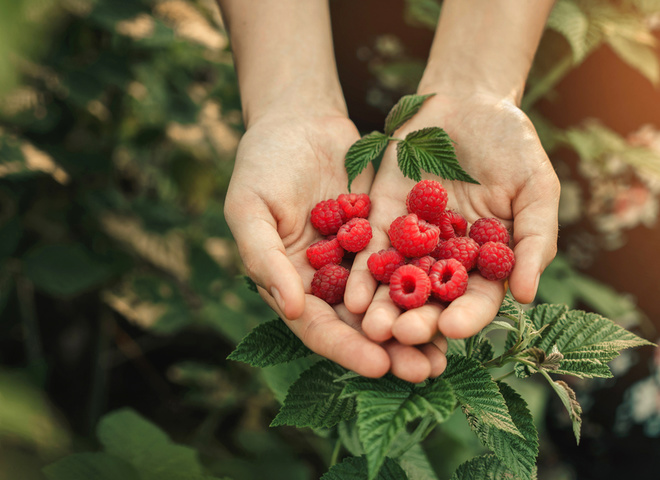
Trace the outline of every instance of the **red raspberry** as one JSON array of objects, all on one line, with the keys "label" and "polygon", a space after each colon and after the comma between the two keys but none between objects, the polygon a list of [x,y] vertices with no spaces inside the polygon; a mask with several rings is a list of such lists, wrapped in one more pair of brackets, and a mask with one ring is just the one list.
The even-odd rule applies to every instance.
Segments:
[{"label": "red raspberry", "polygon": [[370,212],[371,202],[369,196],[366,194],[358,194],[353,193],[349,194],[340,194],[337,199],[341,209],[342,209],[345,220],[349,220],[356,217],[367,218]]},{"label": "red raspberry", "polygon": [[431,283],[427,274],[421,269],[413,265],[403,265],[396,270],[392,275],[390,279],[390,288],[389,293],[392,300],[400,307],[404,309],[410,309],[419,307],[425,304],[431,292]]},{"label": "red raspberry", "polygon": [[437,260],[432,256],[428,255],[426,256],[412,259],[408,264],[416,266],[420,268],[428,275],[430,271],[432,266]]},{"label": "red raspberry", "polygon": [[452,258],[457,260],[469,271],[473,269],[476,265],[479,251],[479,246],[476,241],[468,237],[457,237],[439,242],[438,247],[433,251],[432,255],[439,260]]},{"label": "red raspberry", "polygon": [[431,283],[432,292],[435,297],[446,302],[450,302],[464,294],[467,288],[468,282],[468,273],[464,266],[457,260],[449,258],[437,261],[433,266],[429,275]]},{"label": "red raspberry", "polygon": [[469,237],[475,240],[480,246],[487,242],[499,242],[508,245],[509,241],[509,232],[501,221],[496,218],[490,217],[492,218],[481,218],[475,221],[470,228]]},{"label": "red raspberry", "polygon": [[437,245],[440,231],[438,227],[423,220],[419,220],[415,213],[403,216],[395,219],[390,226],[388,234],[392,245],[400,251],[403,255],[410,257],[421,257],[427,255],[434,250]]},{"label": "red raspberry", "polygon": [[337,264],[327,264],[315,272],[311,285],[311,290],[312,294],[332,305],[339,303],[342,301],[346,286],[347,281],[349,274],[349,270]]},{"label": "red raspberry", "polygon": [[367,219],[355,217],[341,226],[337,234],[337,238],[341,247],[350,252],[357,252],[363,250],[368,244],[372,237],[372,231],[370,223]]},{"label": "red raspberry", "polygon": [[477,264],[479,270],[484,278],[491,280],[502,280],[508,277],[512,270],[515,264],[515,257],[513,251],[505,244],[498,242],[487,242],[480,246]]},{"label": "red raspberry", "polygon": [[339,264],[344,256],[344,250],[340,245],[335,235],[326,239],[323,239],[309,246],[306,251],[307,256],[312,267],[318,270],[325,265],[330,263]]},{"label": "red raspberry", "polygon": [[405,257],[399,251],[392,247],[391,248],[374,253],[370,255],[367,261],[368,268],[374,278],[378,281],[384,284],[389,284],[391,276],[396,269],[405,264]]},{"label": "red raspberry", "polygon": [[445,240],[450,238],[466,236],[468,221],[460,214],[452,210],[446,210],[441,216],[438,224],[440,228],[440,237]]},{"label": "red raspberry", "polygon": [[434,180],[422,180],[415,185],[408,194],[406,204],[409,213],[416,213],[420,219],[436,224],[439,220],[441,214],[444,210],[447,204],[447,193],[443,186],[438,182]]},{"label": "red raspberry", "polygon": [[331,235],[336,234],[344,222],[343,212],[337,200],[330,199],[319,202],[311,211],[311,224],[323,235]]}]

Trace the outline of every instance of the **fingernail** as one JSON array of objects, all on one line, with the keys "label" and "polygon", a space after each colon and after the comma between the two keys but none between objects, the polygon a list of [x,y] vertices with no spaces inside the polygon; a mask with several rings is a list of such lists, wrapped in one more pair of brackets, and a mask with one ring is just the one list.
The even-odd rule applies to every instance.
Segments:
[{"label": "fingernail", "polygon": [[276,302],[280,310],[284,313],[285,307],[285,303],[278,289],[274,286],[270,289],[271,296],[272,295]]}]

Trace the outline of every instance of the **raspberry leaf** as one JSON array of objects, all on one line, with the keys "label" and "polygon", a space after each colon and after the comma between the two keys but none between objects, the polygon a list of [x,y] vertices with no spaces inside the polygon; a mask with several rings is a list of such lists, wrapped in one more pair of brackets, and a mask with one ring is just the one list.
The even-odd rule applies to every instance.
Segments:
[{"label": "raspberry leaf", "polygon": [[519,480],[511,475],[506,464],[496,456],[491,454],[486,454],[474,458],[460,465],[449,480],[455,480]]},{"label": "raspberry leaf", "polygon": [[444,130],[438,127],[430,127],[409,133],[406,138],[397,143],[397,159],[400,169],[405,176],[416,181],[421,181],[421,170],[449,180],[458,180],[476,184],[480,184],[463,170],[458,162],[452,141]]},{"label": "raspberry leaf", "polygon": [[271,426],[289,425],[298,427],[325,428],[330,428],[342,421],[347,420],[355,416],[355,397],[343,395],[346,382],[340,380],[346,375],[347,370],[331,361],[324,360],[317,363],[302,373],[296,382],[290,387],[281,409],[272,422]]},{"label": "raspberry leaf", "polygon": [[364,136],[350,147],[345,158],[345,168],[348,175],[348,188],[349,192],[353,180],[373,161],[382,159],[390,138],[377,130]]},{"label": "raspberry leaf", "polygon": [[[320,480],[363,480],[367,475],[367,461],[365,456],[358,457],[348,457],[340,463],[332,467],[327,473],[322,476]],[[387,458],[384,463],[383,467],[375,478],[377,480],[408,480],[406,474],[396,461],[389,458]]]},{"label": "raspberry leaf", "polygon": [[313,354],[286,325],[280,318],[262,324],[253,329],[238,345],[235,350],[226,358],[231,360],[243,362],[254,367],[267,367],[289,362]]},{"label": "raspberry leaf", "polygon": [[385,135],[390,136],[407,121],[418,112],[426,99],[436,94],[416,95],[404,95],[394,106],[387,115],[385,122]]}]

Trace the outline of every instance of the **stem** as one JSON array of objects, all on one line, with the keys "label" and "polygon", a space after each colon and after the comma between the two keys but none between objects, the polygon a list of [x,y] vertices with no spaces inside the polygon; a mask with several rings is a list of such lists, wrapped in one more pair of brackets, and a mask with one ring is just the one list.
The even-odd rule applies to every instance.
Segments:
[{"label": "stem", "polygon": [[401,139],[394,137],[388,137],[389,141],[403,141],[403,139]]},{"label": "stem", "polygon": [[515,373],[515,370],[512,370],[507,373],[506,373],[495,379],[494,380],[494,381],[499,382],[510,376]]},{"label": "stem", "polygon": [[337,439],[337,440],[334,447],[330,461],[330,467],[334,466],[338,462],[340,451],[341,453],[341,448],[342,444],[340,439]]}]

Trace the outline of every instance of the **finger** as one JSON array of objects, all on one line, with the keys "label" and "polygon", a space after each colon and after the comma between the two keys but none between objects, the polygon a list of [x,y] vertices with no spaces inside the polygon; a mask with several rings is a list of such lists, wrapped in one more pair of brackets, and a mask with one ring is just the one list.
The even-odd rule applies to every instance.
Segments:
[{"label": "finger", "polygon": [[430,342],[438,333],[438,320],[444,308],[441,305],[430,303],[423,306],[409,310],[400,315],[394,322],[392,326],[392,335],[400,342],[407,345],[418,345]]},{"label": "finger", "polygon": [[[342,320],[334,309],[325,302],[311,295],[307,295],[304,314],[295,322],[287,322],[287,325],[293,332],[312,351],[343,366],[365,377],[378,378],[386,374],[391,366],[389,355],[383,347],[367,339],[359,330],[359,320],[351,316],[345,309],[340,313],[349,315],[346,321]],[[278,308],[272,297],[260,288],[260,292],[269,305],[279,313]]]},{"label": "finger", "polygon": [[470,274],[470,276],[465,294],[452,301],[446,309],[442,312],[438,321],[438,330],[448,338],[466,338],[476,334],[494,319],[500,307],[506,291],[504,282],[499,282],[487,280],[477,273]]},{"label": "finger", "polygon": [[412,346],[403,345],[396,341],[391,340],[382,345],[390,356],[391,364],[391,373],[401,379],[413,383],[418,383],[428,379],[432,372],[431,362],[425,353]]},{"label": "finger", "polygon": [[389,286],[383,285],[377,290],[369,307],[362,320],[362,328],[368,338],[376,342],[383,342],[392,338],[392,326],[402,311],[394,304],[389,295]]},{"label": "finger", "polygon": [[305,294],[302,280],[296,269],[287,256],[285,248],[277,230],[276,222],[266,205],[259,201],[243,202],[243,206],[237,215],[228,210],[227,220],[236,241],[248,275],[259,285],[266,289],[275,300],[284,318],[291,319],[296,319],[302,315],[305,305]]},{"label": "finger", "polygon": [[430,363],[431,369],[429,377],[433,378],[437,377],[443,373],[447,365],[447,361],[445,353],[436,345],[432,343],[424,344],[417,348],[424,353]]},{"label": "finger", "polygon": [[[559,182],[553,183],[548,187],[542,188],[526,188],[514,202],[514,249],[516,264],[509,280],[509,286],[514,297],[521,303],[531,303],[534,299],[538,286],[540,275],[555,256],[557,252],[558,214]],[[536,196],[534,200],[529,199],[531,195]]]}]

